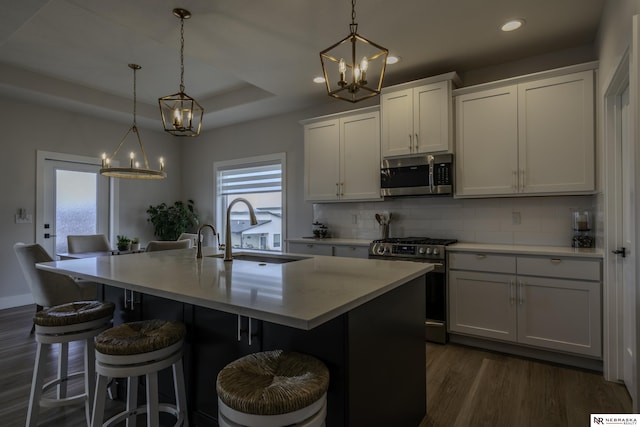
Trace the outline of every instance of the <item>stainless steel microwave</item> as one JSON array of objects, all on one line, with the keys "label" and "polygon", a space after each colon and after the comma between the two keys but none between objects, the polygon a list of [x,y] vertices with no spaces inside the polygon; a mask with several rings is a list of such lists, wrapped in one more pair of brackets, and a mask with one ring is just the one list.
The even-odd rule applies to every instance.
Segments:
[{"label": "stainless steel microwave", "polygon": [[453,181],[454,177],[453,154],[438,154],[436,155],[426,155],[397,158],[383,159],[381,166],[381,195],[386,197],[403,196],[453,195]]}]

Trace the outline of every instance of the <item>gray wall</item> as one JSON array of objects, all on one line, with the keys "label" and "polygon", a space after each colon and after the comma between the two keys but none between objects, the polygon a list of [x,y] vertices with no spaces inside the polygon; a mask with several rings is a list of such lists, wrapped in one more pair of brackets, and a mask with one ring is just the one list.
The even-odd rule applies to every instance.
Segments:
[{"label": "gray wall", "polygon": [[[3,97],[0,100],[0,127],[2,131],[0,165],[2,176],[0,180],[0,192],[2,199],[0,207],[0,288],[0,308],[21,304],[30,293],[19,267],[12,247],[15,242],[31,243],[35,241],[35,224],[16,224],[14,218],[19,208],[24,208],[35,217],[36,197],[36,154],[38,150],[86,156],[99,157],[102,152],[113,150],[124,135],[130,123],[115,123],[57,109]],[[157,132],[143,129],[140,131],[148,158],[155,158],[161,154],[166,158],[168,179],[161,181],[128,181],[120,185],[119,198],[120,209],[119,220],[121,227],[113,233],[140,237],[144,241],[153,238],[153,229],[147,224],[145,210],[151,204],[176,201],[180,196],[181,157],[179,141],[161,131]]]}]

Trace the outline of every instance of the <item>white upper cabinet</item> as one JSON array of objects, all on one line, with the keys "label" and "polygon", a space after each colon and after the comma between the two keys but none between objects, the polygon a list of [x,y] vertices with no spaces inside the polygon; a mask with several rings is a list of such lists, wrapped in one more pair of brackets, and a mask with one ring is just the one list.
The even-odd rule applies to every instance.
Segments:
[{"label": "white upper cabinet", "polygon": [[456,195],[512,194],[517,192],[518,132],[517,119],[517,86],[509,86],[501,88],[488,90],[456,97],[457,126]]},{"label": "white upper cabinet", "polygon": [[455,98],[456,112],[456,178],[456,196],[461,197],[549,194],[583,194],[595,191],[594,79],[592,69],[569,74],[561,75],[481,90],[467,89]]},{"label": "white upper cabinet", "polygon": [[379,114],[377,107],[360,110],[331,117],[305,121],[305,201],[341,201],[364,200],[381,200],[380,189],[380,129]]},{"label": "white upper cabinet", "polygon": [[[386,88],[383,92],[380,99],[381,111],[381,131],[382,157],[389,157],[438,152],[452,152],[453,146],[452,103],[452,78],[457,76],[452,72],[449,79],[407,88],[405,84],[394,87]],[[434,77],[416,82],[410,84],[415,85],[420,82],[433,81]]]}]

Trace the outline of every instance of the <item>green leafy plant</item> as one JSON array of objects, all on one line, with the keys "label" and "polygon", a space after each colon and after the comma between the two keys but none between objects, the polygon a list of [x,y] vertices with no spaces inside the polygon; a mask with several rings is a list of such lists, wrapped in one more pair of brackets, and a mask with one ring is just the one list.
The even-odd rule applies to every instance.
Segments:
[{"label": "green leafy plant", "polygon": [[139,244],[139,238],[137,237],[135,237],[131,239],[131,243],[134,244]]},{"label": "green leafy plant", "polygon": [[177,240],[181,233],[189,232],[193,232],[199,224],[199,220],[194,208],[194,201],[189,199],[186,203],[177,200],[173,205],[169,205],[162,203],[156,206],[149,206],[146,212],[149,216],[147,220],[154,226],[154,235],[161,240]]},{"label": "green leafy plant", "polygon": [[128,250],[131,243],[131,239],[130,239],[125,235],[117,235],[117,246],[119,250]]}]

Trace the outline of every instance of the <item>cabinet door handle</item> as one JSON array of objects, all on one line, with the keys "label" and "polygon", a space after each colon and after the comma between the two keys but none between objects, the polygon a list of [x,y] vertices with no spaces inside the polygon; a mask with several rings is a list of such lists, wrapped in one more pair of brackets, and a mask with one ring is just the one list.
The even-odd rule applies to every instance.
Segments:
[{"label": "cabinet door handle", "polygon": [[336,182],[336,197],[339,197],[339,184],[340,183]]},{"label": "cabinet door handle", "polygon": [[415,145],[415,151],[418,152],[419,150],[419,142],[418,135],[416,132],[415,137],[415,142],[414,147]]},{"label": "cabinet door handle", "polygon": [[239,343],[241,340],[241,316],[239,315],[237,315],[237,339]]},{"label": "cabinet door handle", "polygon": [[476,258],[479,259],[484,259],[488,256],[484,254],[476,254]]},{"label": "cabinet door handle", "polygon": [[521,176],[520,187],[520,191],[524,191],[525,187],[525,171],[526,170],[522,169],[520,171]]},{"label": "cabinet door handle", "polygon": [[252,344],[252,318],[250,317],[248,317],[248,345],[251,346]]},{"label": "cabinet door handle", "polygon": [[306,244],[307,248],[313,248],[313,244],[307,244],[307,246]]},{"label": "cabinet door handle", "polygon": [[557,264],[562,262],[562,260],[557,258],[554,258],[550,259],[551,264],[552,263],[556,263]]},{"label": "cabinet door handle", "polygon": [[340,185],[341,189],[340,194],[341,197],[344,196],[344,182],[341,182]]},{"label": "cabinet door handle", "polygon": [[408,135],[409,139],[409,151],[412,152],[413,143],[412,142],[412,135],[410,134]]},{"label": "cabinet door handle", "polygon": [[123,300],[124,309],[134,310],[135,306],[135,304],[134,291],[131,290],[127,291],[127,289],[124,289],[124,302]]},{"label": "cabinet door handle", "polygon": [[524,292],[525,281],[519,281],[519,293],[518,291],[519,297],[519,305],[523,305],[525,301]]},{"label": "cabinet door handle", "polygon": [[514,304],[515,302],[515,295],[516,291],[515,286],[515,281],[512,279],[509,284],[510,295],[509,296],[509,302],[510,304]]}]

